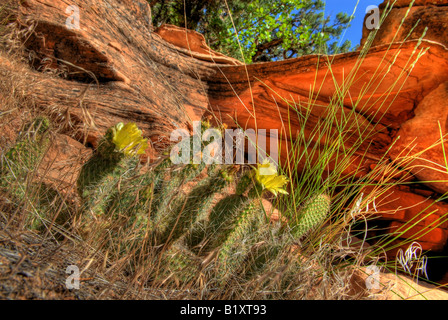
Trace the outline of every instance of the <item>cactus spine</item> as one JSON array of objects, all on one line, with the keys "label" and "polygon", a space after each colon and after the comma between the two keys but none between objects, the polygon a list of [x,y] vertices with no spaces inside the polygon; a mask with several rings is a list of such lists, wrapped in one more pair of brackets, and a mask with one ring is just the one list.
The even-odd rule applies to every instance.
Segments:
[{"label": "cactus spine", "polygon": [[247,171],[240,179],[236,187],[236,192],[234,192],[238,195],[243,195],[249,188],[252,184],[253,183],[253,179],[250,171]]}]

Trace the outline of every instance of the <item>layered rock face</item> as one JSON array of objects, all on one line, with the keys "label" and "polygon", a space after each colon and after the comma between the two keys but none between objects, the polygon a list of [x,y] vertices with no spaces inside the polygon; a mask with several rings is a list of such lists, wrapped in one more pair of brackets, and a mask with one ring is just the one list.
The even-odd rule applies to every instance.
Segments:
[{"label": "layered rock face", "polygon": [[[423,249],[438,252],[447,251],[448,225],[444,217],[448,211],[448,204],[441,201],[428,208],[432,199],[448,191],[447,154],[448,150],[445,138],[448,128],[448,39],[447,34],[448,0],[416,1],[400,29],[400,24],[407,11],[410,1],[398,1],[379,30],[371,48],[367,50],[327,57],[313,55],[284,61],[246,65],[209,49],[202,35],[173,26],[164,26],[154,31],[151,22],[151,12],[148,2],[143,0],[80,0],[71,2],[50,0],[24,0],[18,4],[16,20],[23,30],[28,70],[23,90],[33,99],[37,107],[47,111],[52,110],[56,118],[70,135],[84,144],[88,142],[95,145],[99,136],[110,126],[122,121],[135,121],[153,143],[148,155],[153,157],[168,144],[171,132],[178,128],[192,129],[192,122],[212,113],[231,128],[278,129],[282,136],[282,161],[292,156],[284,148],[297,140],[297,131],[304,126],[304,135],[315,144],[331,145],[332,136],[316,139],[312,132],[328,115],[329,106],[338,103],[342,105],[336,116],[358,125],[350,129],[353,137],[344,142],[347,148],[354,147],[360,132],[368,132],[344,173],[362,177],[375,169],[379,161],[399,162],[404,155],[414,161],[404,172],[397,168],[397,177],[406,177],[411,186],[397,186],[377,199],[378,216],[389,232],[394,232],[415,218],[415,227],[401,235],[399,241],[421,235],[420,241]],[[0,71],[14,75],[19,72],[6,56],[0,55]],[[66,8],[75,4],[79,9],[79,28],[73,28],[69,19],[74,11]],[[311,112],[305,124],[300,122],[296,112],[302,109]],[[365,28],[362,43],[365,43],[370,31]],[[418,40],[427,26],[426,40]],[[421,23],[413,29],[414,24],[419,18]]]}]

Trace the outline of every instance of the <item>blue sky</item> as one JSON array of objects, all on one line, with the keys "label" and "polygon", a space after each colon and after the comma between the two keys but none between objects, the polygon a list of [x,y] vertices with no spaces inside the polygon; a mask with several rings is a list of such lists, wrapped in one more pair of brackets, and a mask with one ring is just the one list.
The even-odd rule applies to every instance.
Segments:
[{"label": "blue sky", "polygon": [[[378,5],[384,1],[382,0],[360,0],[354,15],[355,17],[351,24],[351,27],[346,31],[345,36],[342,42],[346,40],[350,40],[352,42],[352,46],[355,46],[359,44],[362,36],[362,30],[366,9],[369,5]],[[339,12],[345,12],[351,15],[358,1],[359,0],[326,0],[326,15],[330,15],[333,17]]]}]

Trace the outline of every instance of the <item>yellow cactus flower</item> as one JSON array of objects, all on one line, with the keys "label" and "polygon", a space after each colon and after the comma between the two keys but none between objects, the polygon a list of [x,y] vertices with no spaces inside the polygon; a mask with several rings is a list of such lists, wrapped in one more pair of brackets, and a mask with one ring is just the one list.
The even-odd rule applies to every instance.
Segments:
[{"label": "yellow cactus flower", "polygon": [[134,123],[128,123],[125,125],[122,123],[118,123],[113,129],[112,141],[116,147],[117,150],[124,153],[125,155],[130,156],[144,154],[148,146],[147,139],[142,138],[142,131],[138,129],[137,125]]},{"label": "yellow cactus flower", "polygon": [[278,193],[289,194],[284,188],[289,181],[286,176],[278,175],[275,166],[266,158],[262,164],[258,164],[258,168],[254,170],[255,174],[255,178],[262,186],[264,190],[268,190],[276,196]]}]

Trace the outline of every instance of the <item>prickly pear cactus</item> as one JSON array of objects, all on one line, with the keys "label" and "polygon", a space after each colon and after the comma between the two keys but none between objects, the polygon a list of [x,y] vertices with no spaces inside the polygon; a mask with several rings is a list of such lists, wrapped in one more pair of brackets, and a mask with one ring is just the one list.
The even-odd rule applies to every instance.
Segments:
[{"label": "prickly pear cactus", "polygon": [[131,168],[136,163],[130,159],[109,159],[98,155],[91,158],[82,168],[78,181],[78,191],[84,205],[88,207],[95,214],[102,215],[106,209],[117,188],[118,182],[122,179],[128,178],[132,172]]},{"label": "prickly pear cactus", "polygon": [[[190,284],[202,277],[221,287],[233,281],[252,281],[259,278],[266,282],[270,279],[259,275],[275,274],[278,268],[287,267],[282,274],[282,280],[287,288],[289,279],[293,279],[298,263],[293,255],[289,253],[290,235],[281,226],[274,230],[268,221],[260,200],[267,192],[271,195],[286,194],[287,177],[278,174],[275,167],[266,161],[237,178],[235,166],[220,165],[190,164],[174,166],[168,158],[144,172],[138,165],[140,155],[148,144],[134,124],[118,124],[107,131],[93,156],[84,164],[77,182],[78,192],[82,201],[82,217],[87,225],[97,225],[103,231],[107,228],[110,240],[104,240],[104,232],[97,237],[112,257],[130,257],[130,264],[141,258],[157,267],[148,271],[150,279],[163,284]],[[45,119],[35,120],[20,137],[16,145],[5,156],[9,167],[1,166],[3,184],[8,173],[21,176],[34,171],[46,150],[49,124]],[[30,185],[34,194],[30,199],[29,211],[34,212],[28,223],[36,229],[42,229],[54,221],[61,224],[66,221],[69,210],[57,191],[46,185]],[[329,214],[331,202],[328,195],[322,194],[309,200],[301,209],[298,221],[291,228],[295,238],[303,236],[323,222]],[[41,214],[53,210],[60,211],[60,217],[48,217]],[[228,193],[226,187],[235,181],[235,194]],[[24,162],[22,167],[12,170],[11,163]]]},{"label": "prickly pear cactus", "polygon": [[[258,169],[243,174],[236,184],[236,194],[228,194],[213,206],[211,200],[229,183],[234,181],[235,177],[234,172],[231,166],[221,166],[217,174],[213,174],[213,169],[209,170],[209,175],[201,181],[185,196],[177,196],[172,203],[174,209],[165,206],[165,222],[157,224],[156,229],[163,231],[164,236],[158,236],[156,243],[160,243],[170,247],[170,240],[175,244],[180,244],[191,253],[207,262],[202,266],[208,270],[204,273],[211,277],[221,285],[236,277],[246,277],[246,273],[255,274],[257,269],[262,269],[269,264],[269,259],[275,259],[280,247],[278,241],[271,241],[265,250],[260,250],[258,255],[253,256],[253,248],[259,243],[263,243],[270,227],[259,197],[266,191],[284,193],[283,188],[287,180],[274,173],[267,177],[258,178]],[[264,167],[272,168],[265,163]],[[211,261],[208,257],[215,257]]]},{"label": "prickly pear cactus", "polygon": [[137,230],[143,227],[147,227],[150,210],[151,201],[153,200],[153,192],[154,186],[157,182],[156,174],[147,172],[143,174],[129,177],[128,179],[122,179],[120,182],[120,187],[114,195],[106,210],[109,216],[113,216],[118,220],[123,220],[116,223],[121,226],[125,225],[126,229],[130,228]]},{"label": "prickly pear cactus", "polygon": [[260,241],[252,246],[245,258],[243,263],[241,263],[234,273],[248,280],[255,278],[259,275],[266,274],[272,269],[273,265],[277,263],[278,265],[278,259],[285,247],[285,241],[280,237],[269,232],[268,228],[266,227],[259,231],[259,235]]},{"label": "prickly pear cactus", "polygon": [[157,224],[164,219],[166,215],[167,207],[172,204],[174,198],[178,196],[180,187],[195,178],[204,170],[205,166],[204,164],[197,165],[193,164],[189,164],[175,171],[171,171],[166,179],[162,183],[159,188],[155,190],[154,200],[152,206],[152,218]]},{"label": "prickly pear cactus", "polygon": [[217,248],[224,242],[232,231],[235,224],[238,219],[241,209],[246,205],[248,201],[247,197],[235,195],[230,195],[218,202],[213,208],[206,221],[200,221],[197,225],[193,227],[193,233],[191,239],[192,241],[188,244],[198,253],[203,253],[208,252]]},{"label": "prickly pear cactus", "polygon": [[303,207],[300,211],[297,224],[293,226],[292,233],[294,237],[299,238],[303,236],[310,231],[314,229],[318,226],[324,222],[330,212],[331,200],[330,196],[325,194],[321,194],[310,199]]}]

